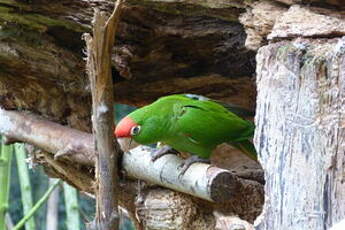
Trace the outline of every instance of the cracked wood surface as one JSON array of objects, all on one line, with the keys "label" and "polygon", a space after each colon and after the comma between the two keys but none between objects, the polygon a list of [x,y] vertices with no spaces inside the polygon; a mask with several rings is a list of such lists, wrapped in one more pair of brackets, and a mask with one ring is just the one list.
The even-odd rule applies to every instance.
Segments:
[{"label": "cracked wood surface", "polygon": [[345,160],[344,153],[345,141],[344,137],[345,103],[345,41],[344,37],[331,39],[296,39],[291,41],[283,41],[260,48],[257,58],[258,63],[257,70],[258,97],[257,101],[255,145],[260,155],[260,160],[265,172],[265,194],[266,198],[263,212],[257,220],[257,229],[264,230],[306,229],[325,230],[345,217],[345,187],[343,181]]},{"label": "cracked wood surface", "polygon": [[107,17],[106,12],[95,9],[92,25],[93,25],[92,34],[86,33],[83,36],[86,43],[87,50],[86,67],[90,82],[92,97],[92,125],[94,146],[96,154],[95,170],[96,188],[95,186],[96,205],[95,218],[92,223],[94,228],[98,230],[118,230],[120,218],[118,206],[119,204],[119,176],[120,172],[119,165],[119,160],[123,153],[117,141],[113,136],[114,115],[113,104],[114,106],[113,89],[113,83],[111,69],[111,61],[112,49],[114,45],[115,37],[122,12],[123,0],[118,0],[115,5],[111,15]]}]

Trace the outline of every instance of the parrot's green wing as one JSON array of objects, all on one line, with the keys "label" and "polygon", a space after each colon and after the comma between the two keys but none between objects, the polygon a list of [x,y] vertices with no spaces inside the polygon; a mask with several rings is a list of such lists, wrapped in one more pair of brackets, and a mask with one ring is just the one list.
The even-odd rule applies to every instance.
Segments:
[{"label": "parrot's green wing", "polygon": [[193,153],[205,158],[209,156],[214,148],[218,145],[225,142],[235,142],[244,141],[252,137],[254,128],[252,122],[243,119],[236,115],[220,104],[205,97],[196,95],[187,94],[185,95],[175,95],[162,98],[165,103],[174,101],[174,115],[172,118],[172,129],[170,137],[167,144],[174,145],[176,149]]},{"label": "parrot's green wing", "polygon": [[[242,135],[238,135],[234,140],[227,141],[229,144],[241,151],[253,160],[257,160],[257,153],[254,146],[252,142],[247,139],[253,136],[255,128],[253,122],[246,121],[247,127],[243,130],[241,127],[238,134],[242,133]],[[208,101],[216,103],[218,105],[220,105],[226,109],[231,113],[226,113],[226,117],[231,120],[233,120],[229,122],[233,124],[239,123],[241,119],[236,118],[236,116],[232,116],[232,114],[242,117],[254,116],[255,114],[254,112],[240,107],[239,106],[210,99],[206,97],[192,94],[186,94],[183,96],[199,101]],[[229,136],[231,136],[231,130],[229,129]],[[219,119],[223,119],[220,116]],[[204,106],[200,105],[202,109],[202,107]],[[212,127],[214,126],[209,126]]]}]

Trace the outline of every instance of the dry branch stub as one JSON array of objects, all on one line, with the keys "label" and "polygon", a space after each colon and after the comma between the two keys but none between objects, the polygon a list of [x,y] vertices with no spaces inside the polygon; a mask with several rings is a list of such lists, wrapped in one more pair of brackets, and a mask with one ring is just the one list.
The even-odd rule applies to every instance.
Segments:
[{"label": "dry branch stub", "polygon": [[222,202],[230,200],[232,196],[240,190],[241,183],[237,176],[226,170],[210,166],[212,167],[209,167],[206,173],[209,180],[208,184],[210,196],[211,199],[216,202]]},{"label": "dry branch stub", "polygon": [[[118,205],[119,195],[118,159],[122,152],[117,142],[113,138],[113,126],[114,122],[113,113],[113,105],[114,101],[113,94],[113,87],[111,67],[111,54],[114,43],[116,29],[119,21],[121,8],[123,1],[117,0],[114,10],[111,16],[107,18],[106,13],[95,9],[93,24],[93,35],[85,34],[84,37],[87,47],[87,61],[86,65],[90,81],[92,96],[92,124],[94,133],[95,149],[98,153],[96,157],[96,162],[95,166],[97,187],[96,188],[96,215],[94,224],[97,229],[102,230],[119,229],[119,223]],[[71,149],[67,152],[73,152]]]}]

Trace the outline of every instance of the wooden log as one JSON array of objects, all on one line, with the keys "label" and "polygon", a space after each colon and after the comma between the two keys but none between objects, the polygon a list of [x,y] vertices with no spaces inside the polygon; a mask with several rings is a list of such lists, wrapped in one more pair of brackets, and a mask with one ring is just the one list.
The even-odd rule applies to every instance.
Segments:
[{"label": "wooden log", "polygon": [[265,190],[266,200],[261,217],[257,219],[257,230],[264,230],[306,229],[321,230],[327,229],[345,217],[345,185],[344,181],[345,159],[345,111],[345,38],[334,38],[332,39],[298,39],[271,44],[260,49],[257,56],[257,80],[258,90],[255,143],[259,154],[260,161],[265,171]]}]

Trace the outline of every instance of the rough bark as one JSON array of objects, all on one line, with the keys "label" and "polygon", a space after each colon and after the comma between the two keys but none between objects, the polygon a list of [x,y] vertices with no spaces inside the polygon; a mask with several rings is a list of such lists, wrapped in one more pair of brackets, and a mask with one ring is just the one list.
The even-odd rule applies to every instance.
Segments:
[{"label": "rough bark", "polygon": [[[244,49],[245,32],[236,18],[242,10],[231,3],[214,3],[212,9],[207,4],[179,2],[172,4],[168,2],[156,3],[148,1],[128,1],[123,10],[126,17],[120,22],[117,43],[113,51],[113,74],[117,91],[115,98],[117,102],[136,105],[144,105],[163,95],[171,93],[188,92],[201,94],[228,101],[234,98],[247,108],[254,108],[255,89],[250,78],[254,70],[254,53]],[[85,77],[82,55],[83,43],[80,38],[81,34],[89,31],[94,6],[110,11],[112,4],[106,1],[62,1],[32,1],[28,3],[5,1],[1,6],[6,13],[0,16],[2,31],[0,42],[1,52],[0,56],[1,72],[0,87],[1,103],[3,107],[28,109],[35,112],[44,114],[84,130],[90,127],[88,120],[90,108],[89,87]],[[227,18],[220,18],[218,13],[220,9]],[[194,86],[190,86],[193,81],[198,83]],[[188,10],[183,10],[187,3]],[[198,14],[189,14],[198,11]]]},{"label": "rough bark", "polygon": [[266,200],[263,213],[257,221],[258,229],[302,229],[325,230],[345,217],[344,203],[345,199],[343,175],[345,159],[344,155],[345,83],[345,38],[335,38],[333,39],[299,39],[275,43],[260,49],[257,58],[258,64],[257,68],[258,100],[256,122],[257,126],[255,141],[260,157],[260,161],[265,171],[266,184],[265,189]]},{"label": "rough bark", "polygon": [[[187,92],[200,94],[253,109],[255,102],[255,88],[253,79],[254,67],[254,53],[244,48],[245,31],[236,17],[245,10],[243,1],[148,1],[128,0],[123,10],[125,18],[120,22],[116,45],[112,54],[112,72],[115,82],[115,102],[141,106],[149,103],[162,95]],[[82,33],[91,31],[91,22],[94,6],[110,12],[114,5],[109,1],[90,1],[68,0],[50,1],[42,0],[24,1],[0,0],[0,106],[8,109],[29,111],[65,125],[90,132],[91,128],[90,116],[91,106],[90,88],[85,73],[82,49],[84,45],[80,38]],[[36,150],[34,161],[42,164],[50,175],[62,178],[82,191],[92,193],[94,189],[93,169],[94,155],[88,151],[92,138],[76,130],[65,131],[64,127],[52,125],[52,129],[42,132],[46,124],[43,120],[39,125],[31,127],[32,118],[19,121],[16,133],[21,133],[18,139],[27,142],[33,134],[37,135],[34,143],[47,151]],[[225,219],[231,215],[238,215],[251,222],[259,212],[262,201],[262,189],[257,182],[248,180],[253,194],[258,194],[251,205],[249,191],[244,189],[247,199],[233,201],[221,208],[217,207]],[[136,182],[126,181],[121,187],[121,204],[127,208],[133,217],[135,212]],[[199,199],[188,199],[188,210],[194,210],[188,218],[198,219],[198,213],[205,212],[211,229],[218,219],[210,212],[212,203],[201,207]],[[257,173],[240,167],[233,161],[232,166],[236,166],[237,173],[241,173],[244,178],[255,178]],[[176,192],[172,197],[182,201],[184,196]],[[214,160],[223,164],[228,164],[215,155]],[[68,145],[67,139],[75,139],[72,145]],[[57,160],[49,152],[58,153]],[[155,186],[147,191],[156,191]]]},{"label": "rough bark", "polygon": [[[135,184],[130,180],[122,181],[120,189],[120,204],[127,209],[132,214],[141,209],[141,206],[151,202],[151,199],[159,199],[160,193],[155,191],[163,191],[168,194],[167,199],[169,197],[177,202],[185,203],[186,206],[181,206],[176,211],[176,215],[173,215],[165,221],[172,221],[176,218],[180,218],[184,219],[186,223],[182,229],[188,229],[193,219],[198,218],[200,213],[205,213],[208,229],[212,229],[218,218],[213,215],[213,211],[217,211],[223,219],[227,220],[231,215],[238,215],[242,218],[252,222],[260,211],[263,200],[263,194],[262,185],[253,180],[241,178],[241,172],[238,176],[234,173],[236,181],[241,183],[235,192],[229,196],[225,202],[217,203],[212,203],[175,192],[168,192],[169,190],[146,185],[137,191]],[[71,144],[75,141],[79,143],[90,140],[91,144],[83,144],[83,146],[89,146],[90,150],[88,152],[94,156],[91,138],[84,137],[89,134],[69,136],[64,134],[73,133],[71,129],[66,127],[63,131],[58,132],[59,136],[51,135],[47,135],[48,138],[42,139],[41,137],[43,133],[49,134],[53,132],[49,130],[63,130],[58,125],[51,122],[42,122],[30,116],[16,112],[1,110],[1,117],[0,121],[1,133],[10,139],[20,141],[24,140],[29,143],[32,143],[44,150],[48,150],[54,153],[59,152],[58,148],[64,144],[70,146],[79,146]],[[71,157],[78,151],[78,147],[68,154],[59,157],[60,160],[54,160],[53,155],[49,153],[42,152],[35,154],[36,158],[36,162],[43,163],[48,167],[49,173],[62,178],[76,187],[80,190],[90,193],[94,192],[93,186],[94,181],[91,167],[82,166],[82,163],[88,161],[84,160],[78,161],[82,157],[89,159],[85,154],[75,158]],[[124,169],[128,175],[133,177],[137,176],[136,172],[141,168],[142,154],[137,154],[134,153],[124,155],[123,163]],[[169,175],[163,175],[162,179],[169,180],[178,177],[178,171],[176,170]],[[161,168],[159,160],[154,163],[150,162],[153,168]],[[161,209],[161,217],[172,211],[170,209]],[[142,221],[146,216],[145,212],[150,212],[150,207],[139,217]],[[24,121],[29,121],[23,130],[18,127],[23,125]],[[150,153],[146,152],[144,159],[150,160]],[[129,165],[125,162],[135,162],[138,166],[131,164]],[[178,225],[173,225],[174,229],[181,229]],[[183,212],[192,212],[187,217]],[[158,181],[162,178],[155,178],[152,182]],[[138,158],[136,161],[130,160],[135,158],[136,154]],[[175,170],[178,166],[178,162],[175,162]],[[219,169],[212,168],[216,171],[224,172]],[[186,180],[193,175],[186,175]],[[153,217],[159,220],[160,216]],[[186,189],[181,184],[182,190]],[[76,168],[76,162],[80,163]],[[35,126],[41,127],[39,130]],[[218,182],[214,180],[214,185]],[[75,162],[71,162],[72,158]],[[63,157],[65,160],[61,161]],[[150,194],[153,196],[146,196]]]},{"label": "rough bark", "polygon": [[340,37],[345,35],[345,18],[344,14],[345,10],[330,10],[321,8],[313,7],[307,7],[299,5],[293,5],[287,11],[277,18],[271,33],[268,35],[268,39],[273,40],[281,39],[285,38],[305,37],[310,38],[314,37],[316,38],[325,37],[323,38],[332,37]]},{"label": "rough bark", "polygon": [[[266,198],[264,210],[257,222],[257,229],[327,229],[340,220],[344,218],[345,213],[341,205],[344,201],[342,177],[338,172],[343,171],[342,137],[343,101],[344,38],[340,38],[344,33],[344,23],[343,8],[320,8],[321,4],[312,4],[308,6],[298,5],[289,6],[280,14],[265,15],[271,19],[270,29],[265,32],[264,39],[271,41],[269,45],[259,49],[257,57],[257,83],[258,91],[256,121],[257,126],[255,142],[265,174],[266,184],[265,183]],[[263,10],[259,3],[251,5],[258,10]],[[261,22],[252,20],[252,26]]]},{"label": "rough bark", "polygon": [[302,1],[280,1],[283,2],[289,2],[287,6],[278,2],[260,0],[248,4],[249,6],[246,11],[239,18],[240,22],[243,24],[247,34],[245,45],[248,49],[255,50],[259,49],[262,46],[267,44],[269,40],[289,39],[297,37],[331,37],[342,36],[345,30],[344,23],[344,5],[339,4],[339,6],[334,7],[325,3],[327,7],[321,8],[322,5],[318,4],[311,4],[322,1],[307,1],[304,3],[311,2],[307,5],[297,4],[293,4],[298,2],[302,3]]},{"label": "rough bark", "polygon": [[243,24],[247,34],[245,45],[248,49],[256,50],[267,43],[267,36],[271,31],[274,25],[276,20],[281,16],[281,14],[287,10],[287,6],[282,5],[276,2],[269,1],[265,1],[261,0],[262,1],[255,1],[248,7],[246,12],[242,14],[239,18],[240,22]]},{"label": "rough bark", "polygon": [[113,84],[111,70],[111,57],[115,36],[118,26],[122,9],[123,0],[118,0],[115,5],[114,10],[109,19],[105,13],[96,9],[94,14],[93,27],[93,34],[84,34],[84,38],[87,46],[87,70],[90,81],[92,96],[92,122],[94,137],[96,157],[95,169],[96,187],[96,215],[94,223],[96,225],[91,229],[100,230],[115,230],[119,229],[119,215],[118,210],[119,190],[119,177],[118,160],[123,153],[120,148],[116,140],[114,142],[113,132],[114,116],[113,105],[114,101],[113,96]]},{"label": "rough bark", "polygon": [[277,0],[275,1],[280,2],[288,5],[299,4],[306,4],[310,6],[310,5],[321,6],[328,7],[341,6],[339,7],[343,6],[343,1],[341,0]]}]

